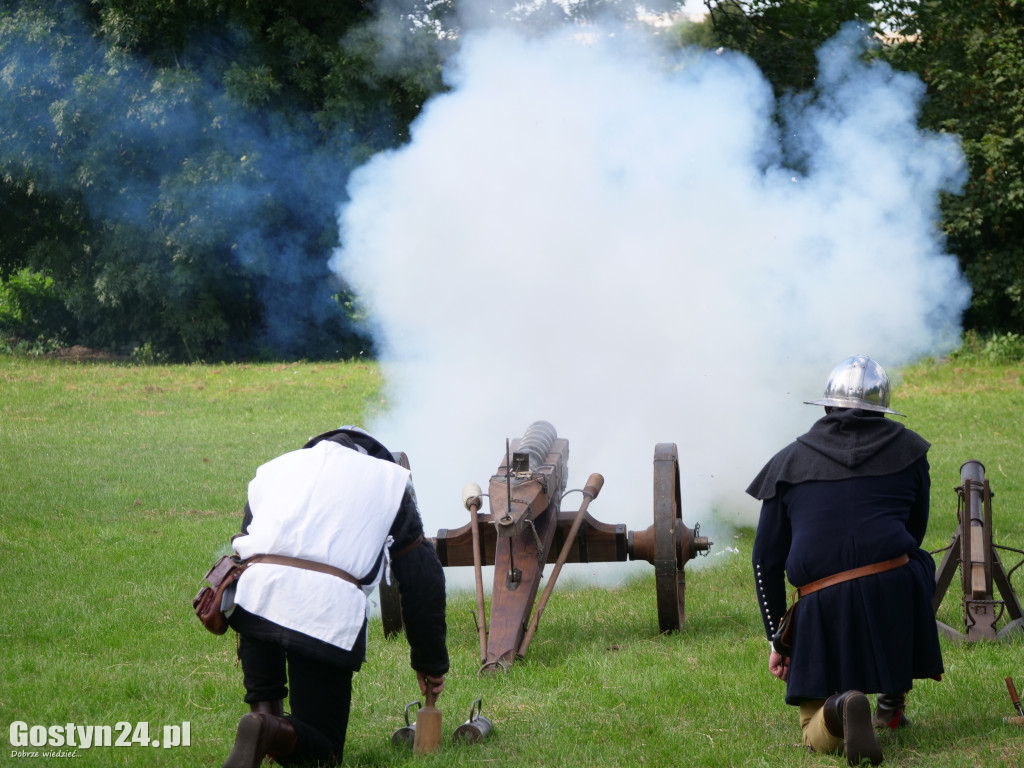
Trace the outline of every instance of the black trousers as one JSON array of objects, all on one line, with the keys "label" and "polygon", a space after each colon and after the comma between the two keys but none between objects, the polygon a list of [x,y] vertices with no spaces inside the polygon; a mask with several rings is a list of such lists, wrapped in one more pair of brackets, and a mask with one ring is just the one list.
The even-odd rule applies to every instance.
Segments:
[{"label": "black trousers", "polygon": [[352,670],[340,668],[292,651],[287,651],[278,644],[254,639],[241,635],[238,652],[242,667],[246,703],[288,699],[290,713],[287,717],[295,727],[298,737],[297,747],[291,754],[274,759],[282,765],[299,765],[308,764],[333,765],[341,763],[351,705]]}]

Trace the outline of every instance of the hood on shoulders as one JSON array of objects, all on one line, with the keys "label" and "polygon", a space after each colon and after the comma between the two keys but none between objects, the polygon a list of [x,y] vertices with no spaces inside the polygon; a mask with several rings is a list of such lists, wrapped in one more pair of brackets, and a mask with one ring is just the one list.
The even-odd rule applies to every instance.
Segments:
[{"label": "hood on shoulders", "polygon": [[880,413],[858,409],[840,409],[822,417],[805,433],[774,456],[757,475],[745,492],[761,501],[775,496],[777,484],[785,482],[792,484],[815,480],[840,480],[854,477],[881,476],[901,471],[926,454],[931,444],[902,424],[886,418]]}]

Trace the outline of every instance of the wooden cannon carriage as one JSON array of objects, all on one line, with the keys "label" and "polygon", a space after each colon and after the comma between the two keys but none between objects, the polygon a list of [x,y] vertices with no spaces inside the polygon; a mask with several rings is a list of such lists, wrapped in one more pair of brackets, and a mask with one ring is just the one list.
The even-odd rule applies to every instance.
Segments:
[{"label": "wooden cannon carriage", "polygon": [[[593,473],[581,490],[566,492],[569,446],[550,423],[534,422],[519,440],[506,441],[506,453],[488,485],[489,514],[481,511],[483,494],[476,484],[467,485],[463,493],[464,504],[471,520],[457,529],[441,529],[432,541],[444,567],[474,566],[476,576],[477,612],[482,672],[506,669],[516,660],[524,658],[563,564],[645,560],[655,567],[658,622],[661,632],[678,631],[685,622],[685,567],[691,558],[708,552],[712,542],[683,523],[677,446],[672,443],[659,443],[654,451],[653,524],[644,531],[627,531],[625,525],[598,522],[587,509],[604,484],[603,476]],[[403,625],[396,586],[381,586],[381,609],[385,635],[395,634]],[[494,565],[490,621],[486,622],[482,567]],[[579,509],[572,511],[561,510],[562,499],[576,491],[584,496]],[[534,605],[546,564],[555,564],[540,600]]]}]

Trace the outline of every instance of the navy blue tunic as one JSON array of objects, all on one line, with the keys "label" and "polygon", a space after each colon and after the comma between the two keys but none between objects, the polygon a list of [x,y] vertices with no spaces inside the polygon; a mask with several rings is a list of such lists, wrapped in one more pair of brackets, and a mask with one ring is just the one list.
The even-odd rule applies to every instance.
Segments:
[{"label": "navy blue tunic", "polygon": [[[903,457],[919,454],[911,463],[889,474],[863,476],[850,470],[840,479],[788,481],[775,477],[772,496],[764,498],[752,558],[762,619],[769,639],[787,605],[786,575],[795,587],[846,570],[884,561],[907,553],[911,562],[896,569],[833,585],[802,598],[795,613],[793,651],[789,669],[786,700],[790,705],[853,689],[868,693],[900,694],[911,689],[913,679],[940,677],[943,668],[932,604],[935,568],[933,558],[920,547],[928,522],[930,481],[925,447],[902,451]],[[873,418],[871,427],[895,434],[886,444],[918,437],[898,424]],[[893,427],[881,428],[880,421]]]}]

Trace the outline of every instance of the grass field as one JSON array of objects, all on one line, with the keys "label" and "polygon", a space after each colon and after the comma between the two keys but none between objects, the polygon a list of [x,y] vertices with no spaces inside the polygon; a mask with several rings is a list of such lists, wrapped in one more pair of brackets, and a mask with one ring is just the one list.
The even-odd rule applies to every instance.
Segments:
[{"label": "grass field", "polygon": [[[0,603],[0,720],[4,728],[0,765],[67,764],[41,753],[75,747],[14,746],[10,726],[107,725],[149,723],[149,739],[162,739],[164,726],[188,724],[190,746],[78,747],[75,766],[220,766],[244,706],[231,636],[215,637],[201,630],[189,603],[217,549],[237,528],[246,485],[257,465],[300,444],[327,424],[358,422],[381,406],[379,370],[363,363],[226,366],[138,366],[55,362],[2,356],[0,365]],[[477,696],[496,728],[488,742],[470,747],[445,744],[438,755],[417,759],[388,741],[416,693],[404,639],[384,640],[379,620],[372,622],[369,659],[356,680],[346,765],[827,766],[840,760],[801,749],[795,711],[782,703],[783,685],[771,677],[750,577],[751,529],[740,529],[729,543],[739,554],[706,559],[687,571],[687,625],[676,635],[658,634],[653,569],[609,587],[559,584],[526,660],[505,675],[479,678],[472,594],[449,595],[449,642],[453,666],[440,706],[447,735],[466,718]],[[964,460],[982,460],[995,493],[995,541],[1024,549],[1024,498],[1021,438],[1024,433],[1024,367],[926,363],[904,372],[893,398],[897,409],[912,415],[906,423],[932,441],[933,512],[927,547],[945,547],[956,525],[954,487]],[[944,644],[945,679],[918,683],[908,705],[914,728],[882,736],[888,766],[1009,766],[1024,763],[1024,728],[1002,724],[1013,713],[1002,679],[1012,674],[1024,688],[1024,642]],[[962,628],[957,582],[939,611],[942,621]]]}]

